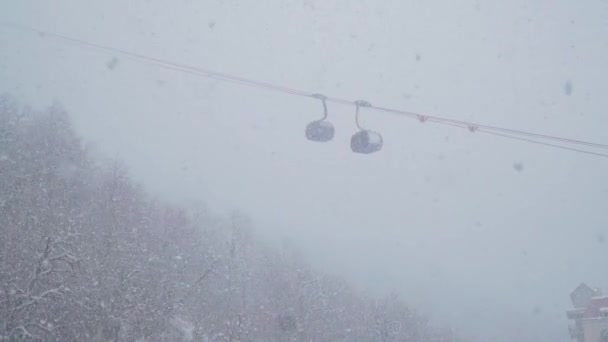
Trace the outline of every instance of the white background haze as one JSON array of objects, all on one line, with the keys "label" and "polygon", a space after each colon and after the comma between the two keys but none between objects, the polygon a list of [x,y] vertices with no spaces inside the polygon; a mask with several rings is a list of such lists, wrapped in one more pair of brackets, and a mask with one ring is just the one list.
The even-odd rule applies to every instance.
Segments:
[{"label": "white background haze", "polygon": [[[304,138],[305,124],[322,116],[320,102],[168,71],[118,56],[118,65],[108,68],[113,55],[69,45],[55,39],[2,27],[0,31],[0,93],[9,93],[22,102],[40,108],[59,100],[71,114],[77,131],[102,154],[123,159],[135,177],[153,193],[179,202],[200,201],[219,213],[240,209],[252,218],[260,235],[273,241],[289,240],[318,269],[345,277],[363,291],[399,293],[406,302],[435,320],[479,341],[569,341],[565,311],[570,306],[568,293],[582,281],[608,290],[608,159],[579,154],[364,110],[362,124],[383,134],[385,148],[374,155],[354,155],[348,143],[355,130],[353,107],[330,104],[330,118],[336,127],[336,137],[328,144],[311,143]],[[348,99],[363,99],[378,105],[607,144],[608,140],[608,1],[524,0],[503,1],[307,0],[244,0],[22,1],[0,0],[0,21],[26,25],[159,58]]]}]

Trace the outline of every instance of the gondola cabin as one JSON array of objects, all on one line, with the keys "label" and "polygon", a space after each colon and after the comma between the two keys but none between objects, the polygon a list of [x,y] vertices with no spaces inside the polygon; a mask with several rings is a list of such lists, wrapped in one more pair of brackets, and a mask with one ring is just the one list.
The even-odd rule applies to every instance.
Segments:
[{"label": "gondola cabin", "polygon": [[306,130],[306,138],[309,140],[319,142],[325,142],[329,141],[333,138],[335,131],[333,124],[325,120],[319,120],[311,122],[307,125]]},{"label": "gondola cabin", "polygon": [[367,130],[361,130],[353,135],[351,139],[351,150],[356,153],[367,154],[373,153],[379,151],[383,145],[383,141],[382,136],[378,133],[373,131]]}]

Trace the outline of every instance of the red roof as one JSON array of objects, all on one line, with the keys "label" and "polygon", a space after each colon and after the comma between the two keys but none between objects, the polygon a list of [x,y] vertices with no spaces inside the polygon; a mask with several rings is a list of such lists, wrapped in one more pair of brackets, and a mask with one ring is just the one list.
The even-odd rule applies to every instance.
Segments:
[{"label": "red roof", "polygon": [[591,299],[591,301],[587,307],[584,314],[583,318],[595,318],[600,317],[602,316],[600,310],[602,308],[608,308],[608,297],[596,297]]}]

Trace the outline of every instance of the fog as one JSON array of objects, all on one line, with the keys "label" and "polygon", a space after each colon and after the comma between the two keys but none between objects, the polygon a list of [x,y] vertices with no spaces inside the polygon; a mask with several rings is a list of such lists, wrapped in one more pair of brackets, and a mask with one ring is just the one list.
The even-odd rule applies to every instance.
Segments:
[{"label": "fog", "polygon": [[[353,106],[329,103],[329,116],[337,131],[330,143],[312,143],[304,137],[305,126],[323,115],[320,101],[185,74],[3,26],[0,30],[0,91],[38,109],[59,101],[71,115],[77,132],[101,155],[122,159],[136,180],[153,194],[183,204],[202,203],[216,213],[243,212],[253,220],[256,234],[274,244],[295,246],[316,270],[344,277],[361,291],[375,294],[398,293],[409,305],[472,341],[570,341],[565,310],[571,306],[568,295],[580,282],[607,289],[608,159],[528,143],[364,109],[360,114],[363,125],[383,134],[384,148],[373,155],[352,154],[349,139],[356,130]],[[474,1],[327,0],[87,1],[1,1],[0,22],[28,26],[146,55],[340,98],[368,101],[375,105],[601,143],[608,143],[608,2],[552,0]]]}]

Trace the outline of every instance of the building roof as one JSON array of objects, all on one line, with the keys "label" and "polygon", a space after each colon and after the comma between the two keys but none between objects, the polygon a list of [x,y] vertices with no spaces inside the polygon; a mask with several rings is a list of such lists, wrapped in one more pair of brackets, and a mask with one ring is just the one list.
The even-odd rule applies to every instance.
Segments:
[{"label": "building roof", "polygon": [[596,291],[584,283],[582,283],[572,291],[570,295],[571,300],[575,308],[583,308],[587,307],[590,302],[591,298],[597,295]]}]

